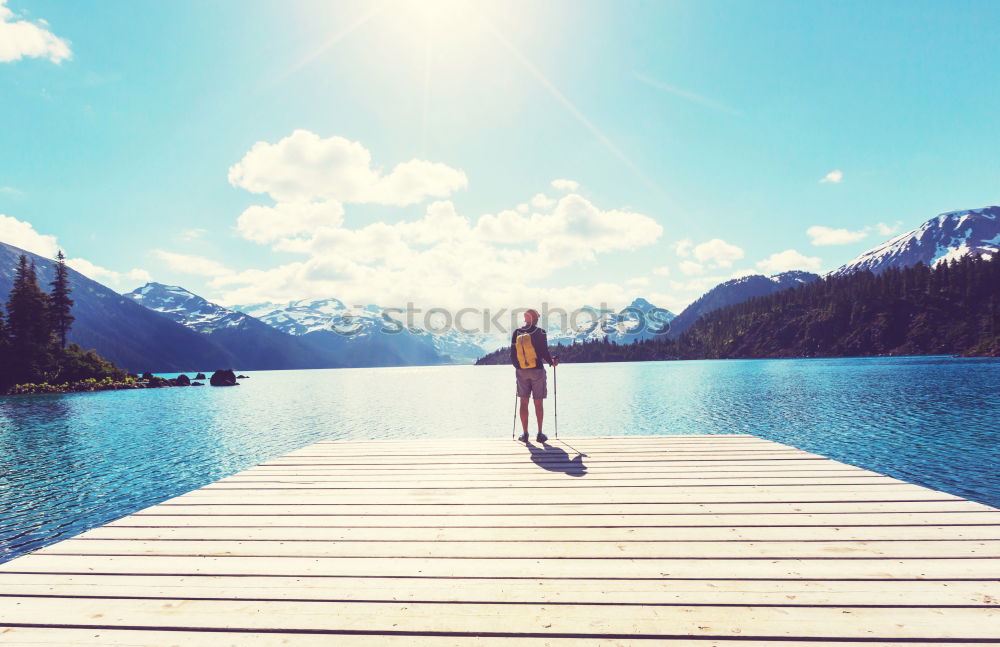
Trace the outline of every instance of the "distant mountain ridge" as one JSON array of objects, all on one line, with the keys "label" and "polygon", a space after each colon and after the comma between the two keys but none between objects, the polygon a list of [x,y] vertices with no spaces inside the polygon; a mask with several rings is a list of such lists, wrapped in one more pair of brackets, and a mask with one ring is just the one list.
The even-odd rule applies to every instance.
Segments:
[{"label": "distant mountain ridge", "polygon": [[328,352],[334,352],[346,366],[399,366],[456,363],[456,358],[439,346],[444,337],[416,329],[412,330],[400,325],[389,316],[384,308],[376,305],[349,307],[337,298],[296,299],[282,304],[269,302],[234,306],[232,310],[244,313],[285,334],[304,339]]},{"label": "distant mountain ridge", "polygon": [[819,278],[818,274],[802,271],[788,271],[770,276],[760,275],[752,275],[729,280],[714,287],[688,306],[672,321],[668,335],[671,338],[677,338],[688,329],[701,317],[720,308],[744,302],[752,298],[767,296],[786,289],[809,283]]},{"label": "distant mountain ridge", "polygon": [[[136,373],[147,371],[170,372],[208,370],[236,365],[234,357],[207,338],[135,303],[127,298],[73,269],[68,268],[74,306],[71,313],[76,317],[67,339],[87,349],[95,349],[101,355],[121,367]],[[54,261],[19,248],[0,242],[0,296],[5,302],[11,288],[18,257],[23,254],[35,263],[41,288],[47,291],[54,274]]]},{"label": "distant mountain ridge", "polygon": [[[596,339],[602,339],[606,336],[617,343],[630,343],[634,340],[651,339],[666,333],[666,328],[678,316],[668,310],[655,306],[644,298],[639,297],[634,299],[629,305],[616,312],[612,310],[600,310],[585,305],[580,311],[588,313],[580,317],[583,321],[570,330],[562,330],[553,327],[548,330],[548,337],[550,344],[565,345]],[[510,343],[508,338],[504,343]],[[549,322],[554,326],[555,322]]]},{"label": "distant mountain ridge", "polygon": [[345,363],[339,355],[332,350],[284,333],[246,314],[213,303],[181,287],[151,282],[124,295],[139,304],[206,337],[231,355],[236,366],[243,370],[264,370],[344,367]]},{"label": "distant mountain ridge", "polygon": [[831,273],[834,277],[865,270],[880,273],[891,267],[902,268],[922,263],[930,267],[967,256],[978,256],[988,260],[1000,253],[1000,206],[988,206],[983,208],[954,211],[943,213],[925,222],[921,226],[895,237],[863,253]]}]

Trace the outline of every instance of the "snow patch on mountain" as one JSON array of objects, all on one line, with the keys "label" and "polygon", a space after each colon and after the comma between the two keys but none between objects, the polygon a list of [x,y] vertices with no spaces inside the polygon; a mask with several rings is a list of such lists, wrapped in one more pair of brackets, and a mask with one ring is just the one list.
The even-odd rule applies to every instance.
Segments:
[{"label": "snow patch on mountain", "polygon": [[900,268],[922,263],[931,267],[967,256],[979,256],[987,260],[1000,252],[1000,206],[988,206],[982,208],[942,213],[912,230],[899,235],[861,254],[850,262],[830,273],[835,276],[866,270],[879,273],[893,267]]},{"label": "snow patch on mountain", "polygon": [[642,297],[635,299],[626,307],[618,311],[599,309],[587,306],[579,310],[565,322],[566,330],[558,328],[556,321],[550,322],[551,327],[548,333],[549,342],[553,344],[564,345],[591,340],[602,339],[607,336],[609,340],[620,344],[653,338],[666,332],[676,315],[668,310],[657,307]]},{"label": "snow patch on mountain", "polygon": [[123,295],[148,308],[164,315],[176,322],[200,333],[210,333],[215,330],[239,327],[245,324],[247,319],[246,315],[213,303],[179,286],[171,286],[154,282],[150,282],[143,286]]}]

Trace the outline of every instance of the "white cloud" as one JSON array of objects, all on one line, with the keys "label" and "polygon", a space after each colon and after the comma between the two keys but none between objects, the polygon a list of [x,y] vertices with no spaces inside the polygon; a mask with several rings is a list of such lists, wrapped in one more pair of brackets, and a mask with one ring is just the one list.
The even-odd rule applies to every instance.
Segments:
[{"label": "white cloud", "polygon": [[152,253],[167,265],[169,269],[177,272],[212,278],[232,275],[233,271],[217,261],[194,255],[177,253],[156,249]]},{"label": "white cloud", "polygon": [[551,186],[558,191],[573,192],[579,190],[580,184],[575,181],[567,179],[556,179],[551,182]]},{"label": "white cloud", "polygon": [[[559,293],[621,298],[625,286],[618,284],[557,289],[545,288],[542,280],[558,269],[580,262],[593,262],[599,254],[628,250],[654,242],[662,232],[660,225],[646,215],[599,208],[578,195],[568,195],[559,200],[552,212],[524,214],[514,210],[485,215],[473,221],[457,213],[450,200],[431,203],[422,218],[392,223],[377,222],[355,229],[341,225],[318,225],[312,231],[284,237],[270,244],[274,250],[304,254],[307,259],[270,269],[230,273],[219,267],[210,285],[223,291],[220,302],[232,303],[290,299],[326,295],[360,303],[403,304],[410,302],[458,307],[490,305],[505,306],[528,299],[555,301]],[[180,265],[197,266],[190,257],[180,257]],[[578,301],[559,301],[576,305]]]},{"label": "white cloud", "polygon": [[822,226],[811,226],[806,232],[811,239],[811,243],[816,246],[842,245],[859,241],[868,237],[872,231],[881,236],[888,236],[897,232],[902,224],[900,220],[891,226],[881,222],[873,226],[867,226],[862,229],[853,231]]},{"label": "white cloud", "polygon": [[38,233],[30,223],[18,220],[12,217],[0,214],[0,242],[5,243],[48,258],[54,257],[59,249],[55,236]]},{"label": "white cloud", "polygon": [[268,243],[306,233],[311,233],[322,226],[337,227],[342,223],[344,214],[343,206],[335,200],[315,203],[303,202],[280,203],[273,207],[263,206],[251,206],[240,215],[237,221],[237,229],[243,237],[258,243]]},{"label": "white cloud", "polygon": [[5,194],[20,197],[24,195],[24,192],[12,186],[0,186],[0,194]]},{"label": "white cloud", "polygon": [[550,209],[556,205],[557,201],[548,197],[542,193],[538,193],[529,202],[530,206],[537,209],[546,210]]},{"label": "white cloud", "polygon": [[899,231],[899,230],[902,225],[902,221],[896,221],[892,226],[881,222],[876,224],[875,227],[876,232],[880,235],[885,236],[891,235]]},{"label": "white cloud", "polygon": [[625,285],[632,288],[638,288],[647,287],[651,284],[651,280],[647,277],[633,277],[625,281]]},{"label": "white cloud", "polygon": [[821,259],[818,257],[808,257],[793,249],[789,249],[784,251],[773,254],[767,258],[756,263],[757,267],[761,268],[765,273],[771,274],[794,270],[819,270],[821,265]]},{"label": "white cloud", "polygon": [[848,244],[861,240],[867,237],[869,232],[868,228],[856,231],[852,231],[845,229],[838,229],[817,225],[807,229],[806,233],[811,239],[811,244],[818,246],[824,246]]},{"label": "white cloud", "polygon": [[301,254],[303,259],[276,267],[235,272],[207,259],[158,250],[155,254],[173,269],[210,276],[209,286],[219,291],[217,301],[229,304],[329,296],[356,303],[399,305],[409,302],[454,307],[506,307],[528,299],[579,305],[579,299],[621,298],[627,283],[604,282],[586,286],[546,287],[553,272],[580,263],[594,263],[600,255],[631,250],[656,242],[663,229],[652,217],[626,210],[602,209],[572,191],[579,186],[570,180],[554,180],[553,188],[567,193],[555,199],[541,193],[511,208],[473,218],[460,214],[450,200],[431,201],[420,218],[380,221],[353,227],[346,224],[344,206],[353,203],[376,203],[402,206],[450,193],[468,184],[464,172],[418,160],[398,166],[387,175],[371,165],[371,155],[362,144],[337,137],[322,139],[310,132],[298,130],[275,144],[259,142],[229,172],[230,183],[252,192],[269,194],[277,204],[248,207],[237,219],[236,228],[241,236],[279,252]]},{"label": "white cloud", "polygon": [[243,158],[229,169],[228,179],[231,184],[254,193],[266,193],[278,202],[338,201],[342,203],[365,203],[403,206],[418,203],[430,197],[445,197],[468,185],[465,173],[442,164],[416,159],[398,164],[391,172],[384,174],[372,165],[371,153],[362,145],[337,136],[324,139],[307,130],[295,130],[291,135],[275,143],[257,142]]},{"label": "white cloud", "polygon": [[705,269],[702,264],[688,260],[680,261],[679,268],[681,273],[688,276],[702,274]]},{"label": "white cloud", "polygon": [[549,257],[549,261],[558,265],[567,265],[578,260],[592,260],[595,254],[621,250],[629,250],[654,242],[662,233],[662,227],[653,219],[642,214],[617,210],[603,211],[579,195],[571,194],[560,199],[551,214],[534,213],[529,215],[510,210],[485,215],[479,218],[472,233],[483,242],[510,244],[538,242],[538,250]]},{"label": "white cloud", "polygon": [[685,258],[690,256],[693,245],[693,241],[685,238],[678,241],[673,244],[673,248],[676,254],[680,257]]},{"label": "white cloud", "polygon": [[660,266],[652,269],[652,274],[660,276],[669,276],[671,272],[669,266]]},{"label": "white cloud", "polygon": [[0,62],[11,62],[26,58],[45,58],[54,63],[59,63],[72,57],[68,41],[53,34],[48,28],[48,24],[43,20],[33,23],[23,19],[6,6],[7,0],[0,0]]},{"label": "white cloud", "polygon": [[692,253],[695,259],[701,262],[707,262],[712,267],[730,267],[734,261],[744,257],[744,251],[739,247],[728,243],[721,239],[716,238],[696,246],[692,249]]},{"label": "white cloud", "polygon": [[836,169],[826,174],[821,180],[820,178],[820,183],[833,183],[837,184],[841,183],[843,177],[843,173],[840,169]]},{"label": "white cloud", "polygon": [[65,262],[75,270],[96,281],[116,287],[120,287],[124,283],[132,284],[139,283],[147,283],[153,279],[147,270],[136,268],[124,273],[111,270],[95,264],[83,258],[70,258]]},{"label": "white cloud", "polygon": [[[37,232],[31,224],[0,213],[0,242],[2,242],[50,259],[55,257],[60,248],[55,236]],[[94,280],[118,286],[124,281],[151,281],[149,273],[142,269],[135,269],[122,273],[99,266],[83,258],[69,258],[66,262],[70,267]]]},{"label": "white cloud", "polygon": [[206,229],[196,228],[185,230],[180,233],[179,237],[182,241],[189,242],[197,239],[204,235],[207,231]]}]

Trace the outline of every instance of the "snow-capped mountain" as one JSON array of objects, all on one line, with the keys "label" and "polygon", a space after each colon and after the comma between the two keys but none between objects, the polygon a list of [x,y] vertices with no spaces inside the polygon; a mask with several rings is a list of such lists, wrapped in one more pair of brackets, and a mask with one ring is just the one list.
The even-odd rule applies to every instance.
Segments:
[{"label": "snow-capped mountain", "polygon": [[339,354],[330,349],[315,345],[310,341],[284,333],[248,315],[211,302],[181,287],[152,282],[124,295],[147,308],[208,338],[232,357],[231,365],[243,370],[289,369],[298,368],[330,368],[348,365]]},{"label": "snow-capped mountain", "polygon": [[[235,306],[234,310],[247,314],[279,330],[292,335],[327,339],[326,343],[348,349],[368,348],[375,354],[400,353],[404,356],[432,354],[433,363],[451,362],[468,363],[509,343],[510,331],[486,331],[466,332],[447,325],[439,318],[425,321],[422,314],[408,322],[404,313],[372,304],[352,307],[335,298],[294,300],[286,303],[263,303]],[[641,297],[619,312],[584,307],[572,330],[560,331],[556,320],[550,321],[549,339],[551,344],[565,344],[607,336],[618,343],[628,343],[635,339],[645,339],[656,335],[675,315],[667,311],[658,309]]]},{"label": "snow-capped mountain", "polygon": [[919,227],[896,237],[864,253],[831,273],[837,275],[867,270],[878,273],[892,267],[904,267],[922,263],[932,267],[940,263],[970,255],[978,255],[984,258],[991,258],[1000,252],[1000,206],[988,206],[983,208],[942,213]]},{"label": "snow-capped mountain", "polygon": [[245,323],[248,316],[213,303],[178,286],[170,286],[155,282],[151,282],[124,295],[142,305],[158,312],[178,323],[203,334],[209,334],[217,329],[237,327]]},{"label": "snow-capped mountain", "polygon": [[234,306],[234,310],[250,315],[271,326],[288,334],[299,336],[318,331],[336,331],[363,336],[379,330],[387,323],[381,317],[382,309],[372,305],[350,308],[337,298],[324,298],[322,299],[304,299],[281,303],[268,302],[255,304]]},{"label": "snow-capped mountain", "polygon": [[765,296],[816,280],[819,276],[812,273],[801,271],[789,271],[770,276],[752,275],[730,280],[716,286],[688,306],[671,323],[669,337],[676,338],[693,325],[701,316],[723,307],[743,302],[755,297]]},{"label": "snow-capped mountain", "polygon": [[284,303],[262,303],[234,306],[234,310],[247,314],[276,329],[293,336],[306,338],[340,354],[353,366],[409,365],[466,362],[482,353],[478,349],[470,354],[469,340],[450,334],[434,335],[415,327],[408,328],[397,312],[374,305],[350,307],[335,298],[296,300]]},{"label": "snow-capped mountain", "polygon": [[677,316],[669,310],[658,308],[643,298],[635,298],[630,305],[618,311],[604,310],[586,306],[578,311],[582,313],[575,321],[569,320],[567,330],[561,330],[557,327],[558,321],[551,321],[548,336],[550,343],[565,345],[595,339],[602,339],[606,336],[612,341],[620,344],[652,338],[663,333],[664,329]]}]

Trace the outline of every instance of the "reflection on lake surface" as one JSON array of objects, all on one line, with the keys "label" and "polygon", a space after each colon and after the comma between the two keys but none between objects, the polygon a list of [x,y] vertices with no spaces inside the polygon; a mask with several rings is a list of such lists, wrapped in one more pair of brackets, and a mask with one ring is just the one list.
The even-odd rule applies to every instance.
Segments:
[{"label": "reflection on lake surface", "polygon": [[[514,382],[511,366],[448,366],[257,372],[236,388],[185,388],[0,398],[0,561],[21,554],[185,492],[320,439],[455,438],[511,435]],[[911,357],[791,360],[744,360],[562,365],[559,369],[559,430],[561,436],[748,433],[1000,507],[1000,454],[998,439],[1000,360]],[[550,375],[546,428],[552,436],[552,387]]]}]

